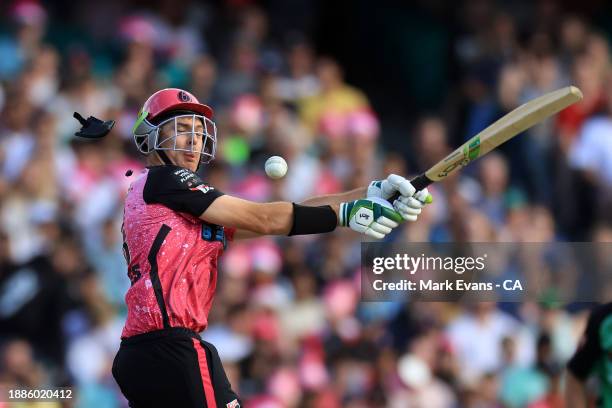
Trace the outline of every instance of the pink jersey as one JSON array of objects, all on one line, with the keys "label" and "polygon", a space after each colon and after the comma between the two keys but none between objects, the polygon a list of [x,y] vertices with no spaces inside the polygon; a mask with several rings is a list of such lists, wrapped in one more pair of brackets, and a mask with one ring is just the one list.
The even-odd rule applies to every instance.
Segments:
[{"label": "pink jersey", "polygon": [[234,230],[203,222],[198,218],[212,202],[223,194],[205,184],[198,176],[188,170],[174,166],[156,166],[150,168],[130,186],[125,202],[123,228],[124,250],[128,266],[128,275],[132,284],[125,297],[128,309],[127,319],[121,338],[170,327],[184,327],[199,333],[207,327],[209,313],[214,297],[217,281],[217,262],[224,249],[227,239],[232,240]]}]

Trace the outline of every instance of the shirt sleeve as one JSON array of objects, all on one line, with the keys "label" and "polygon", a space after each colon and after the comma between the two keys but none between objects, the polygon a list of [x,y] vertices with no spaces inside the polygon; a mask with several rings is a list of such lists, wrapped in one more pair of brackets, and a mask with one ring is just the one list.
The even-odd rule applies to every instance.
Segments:
[{"label": "shirt sleeve", "polygon": [[143,199],[148,204],[161,204],[175,211],[182,212],[198,217],[211,205],[213,201],[224,194],[205,183],[199,176],[190,170],[174,166],[156,166],[150,168],[143,192]]},{"label": "shirt sleeve", "polygon": [[599,339],[599,329],[603,320],[612,312],[610,305],[607,305],[594,310],[589,318],[585,332],[576,352],[567,364],[568,369],[580,380],[586,380],[589,376],[598,360],[602,357],[603,353]]}]

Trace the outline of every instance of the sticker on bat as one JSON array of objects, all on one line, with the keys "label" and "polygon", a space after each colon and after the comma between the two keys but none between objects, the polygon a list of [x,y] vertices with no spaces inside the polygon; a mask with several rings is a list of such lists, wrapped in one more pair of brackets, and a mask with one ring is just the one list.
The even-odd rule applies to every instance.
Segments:
[{"label": "sticker on bat", "polygon": [[438,177],[442,178],[446,176],[457,168],[462,167],[479,157],[480,153],[480,137],[477,135],[471,140],[467,143],[462,150],[463,156],[462,160],[456,161],[450,164],[446,167],[439,173],[438,172]]}]

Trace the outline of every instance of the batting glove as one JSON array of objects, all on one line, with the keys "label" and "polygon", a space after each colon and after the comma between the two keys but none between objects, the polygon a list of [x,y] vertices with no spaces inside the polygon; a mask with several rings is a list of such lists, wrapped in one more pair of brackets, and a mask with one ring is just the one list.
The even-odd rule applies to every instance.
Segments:
[{"label": "batting glove", "polygon": [[372,181],[368,187],[367,192],[367,198],[375,197],[387,200],[394,196],[397,191],[401,195],[393,203],[393,208],[401,215],[404,220],[411,221],[415,221],[425,205],[434,201],[426,188],[418,192],[410,182],[402,176],[391,174],[384,180],[380,180]]},{"label": "batting glove", "polygon": [[339,225],[349,227],[353,230],[377,239],[382,239],[402,222],[402,215],[398,212],[394,210],[390,203],[380,198],[373,197],[340,204],[339,219]]}]

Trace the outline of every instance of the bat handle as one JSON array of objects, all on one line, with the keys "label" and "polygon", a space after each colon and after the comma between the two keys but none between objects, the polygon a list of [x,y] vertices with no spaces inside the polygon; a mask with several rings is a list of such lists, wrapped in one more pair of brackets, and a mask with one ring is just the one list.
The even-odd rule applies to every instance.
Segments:
[{"label": "bat handle", "polygon": [[[429,185],[433,183],[433,181],[428,178],[425,174],[421,174],[410,181],[411,183],[415,188],[417,192],[422,190],[429,186]],[[392,204],[396,199],[400,197],[400,193],[396,192],[388,201]]]}]

